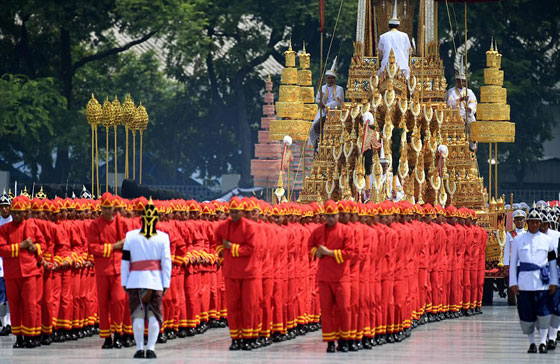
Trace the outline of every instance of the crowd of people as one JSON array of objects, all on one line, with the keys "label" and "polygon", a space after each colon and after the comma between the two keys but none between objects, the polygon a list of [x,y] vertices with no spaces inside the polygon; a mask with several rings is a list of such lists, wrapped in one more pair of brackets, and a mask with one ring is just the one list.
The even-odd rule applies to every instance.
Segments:
[{"label": "crowd of people", "polygon": [[[157,229],[169,235],[172,266],[171,286],[163,299],[163,320],[158,342],[200,334],[212,327],[229,327],[232,350],[249,350],[287,340],[321,328],[329,351],[353,351],[405,340],[417,325],[481,312],[486,231],[476,225],[476,213],[465,208],[414,205],[406,201],[363,204],[347,201],[308,204],[286,203],[274,205],[255,199],[234,197],[229,203],[217,201],[202,203],[181,200],[155,201],[159,217]],[[22,195],[9,202],[12,221],[0,227],[0,254],[3,258],[8,301],[11,308],[12,332],[17,338],[14,347],[34,347],[98,334],[105,339],[102,348],[118,348],[133,345],[134,339],[127,295],[121,284],[121,262],[126,232],[141,228],[141,214],[148,201],[142,197],[131,201],[105,193],[100,200],[82,199],[30,199]],[[4,206],[9,198],[2,196]]]}]

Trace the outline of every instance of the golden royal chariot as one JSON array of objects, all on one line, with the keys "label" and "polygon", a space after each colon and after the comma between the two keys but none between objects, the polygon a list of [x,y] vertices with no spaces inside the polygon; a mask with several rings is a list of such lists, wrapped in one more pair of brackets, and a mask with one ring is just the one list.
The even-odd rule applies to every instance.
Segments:
[{"label": "golden royal chariot", "polygon": [[[410,75],[408,79],[401,73],[392,51],[386,68],[379,73],[380,61],[375,49],[376,38],[388,30],[388,21],[394,10],[394,0],[365,1],[359,0],[358,8],[356,37],[346,85],[345,101],[340,109],[328,110],[324,127],[310,173],[305,176],[299,201],[303,203],[318,201],[349,199],[379,202],[389,198],[398,180],[406,199],[414,203],[425,203],[462,206],[477,210],[479,224],[488,230],[489,236],[486,253],[487,275],[498,277],[503,274],[501,270],[505,232],[506,211],[504,198],[492,193],[492,167],[490,163],[490,181],[486,189],[479,171],[476,153],[470,150],[469,141],[488,143],[491,157],[497,158],[497,142],[515,142],[515,124],[510,121],[510,110],[506,102],[507,90],[503,88],[504,72],[500,70],[502,57],[494,43],[486,53],[485,85],[481,87],[476,122],[472,123],[470,135],[458,110],[448,106],[446,102],[447,83],[444,74],[443,62],[439,55],[437,20],[437,2],[430,0],[399,0],[397,9],[401,25],[398,29],[419,40],[418,47],[409,59]],[[317,112],[309,67],[309,55],[304,50],[298,55],[300,68],[296,68],[296,53],[291,46],[285,53],[285,61],[276,109],[279,119],[270,123],[271,139],[281,140],[289,134],[294,141],[306,141],[314,117]],[[385,178],[380,161],[380,144],[390,164]],[[365,158],[371,158],[372,172],[368,177],[364,166]],[[413,33],[413,20],[417,17],[417,38]],[[494,164],[494,181],[497,188],[497,169]]]}]

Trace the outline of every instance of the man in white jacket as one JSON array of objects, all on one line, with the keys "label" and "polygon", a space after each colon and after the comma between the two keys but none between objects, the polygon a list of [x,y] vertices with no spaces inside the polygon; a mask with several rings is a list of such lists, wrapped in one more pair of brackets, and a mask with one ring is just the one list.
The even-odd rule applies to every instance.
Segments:
[{"label": "man in white jacket", "polygon": [[[137,348],[134,358],[156,358],[155,346],[162,322],[162,299],[170,285],[172,267],[171,263],[169,235],[156,229],[156,223],[158,219],[158,212],[151,199],[142,212],[142,228],[128,232],[125,238],[121,268],[121,275],[122,285],[128,294],[133,326],[133,330]],[[144,352],[144,331],[146,318],[148,322],[148,339],[146,352]]]}]

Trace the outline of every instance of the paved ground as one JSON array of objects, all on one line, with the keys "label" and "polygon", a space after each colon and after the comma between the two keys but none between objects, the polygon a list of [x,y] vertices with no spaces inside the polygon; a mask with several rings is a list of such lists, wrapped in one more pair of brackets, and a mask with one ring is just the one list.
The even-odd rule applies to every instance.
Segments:
[{"label": "paved ground", "polygon": [[[286,342],[251,352],[231,352],[227,350],[230,342],[227,329],[214,329],[201,336],[171,341],[164,345],[157,345],[158,362],[163,363],[274,363],[340,363],[344,361],[355,363],[450,363],[454,364],[461,363],[547,363],[560,362],[560,350],[546,354],[526,354],[528,344],[525,336],[521,334],[515,308],[503,304],[484,308],[484,314],[468,318],[463,318],[425,325],[414,330],[411,338],[400,344],[389,344],[369,350],[365,350],[355,353],[345,353],[327,354],[318,332]],[[13,338],[1,337],[0,342],[0,363],[92,363],[135,362],[131,358],[136,349],[100,350],[102,342],[100,338],[88,338],[76,342],[56,344],[34,349],[12,349]]]}]

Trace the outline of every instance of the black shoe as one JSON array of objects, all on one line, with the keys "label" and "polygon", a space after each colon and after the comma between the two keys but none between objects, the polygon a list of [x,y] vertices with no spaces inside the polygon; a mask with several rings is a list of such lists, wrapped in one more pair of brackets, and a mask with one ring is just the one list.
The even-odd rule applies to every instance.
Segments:
[{"label": "black shoe", "polygon": [[346,340],[339,340],[338,345],[336,349],[337,351],[344,352],[348,352],[349,350],[348,341]]},{"label": "black shoe", "polygon": [[105,340],[103,346],[102,344],[102,349],[111,349],[113,346],[112,338],[111,337],[107,337]]},{"label": "black shoe", "polygon": [[157,358],[156,353],[154,351],[150,350],[146,350],[145,357],[148,359],[153,359]]},{"label": "black shoe", "polygon": [[375,338],[376,345],[380,346],[385,344],[384,335],[380,335]]},{"label": "black shoe", "polygon": [[539,347],[539,353],[548,353],[548,350],[546,345],[544,344],[540,344]]},{"label": "black shoe", "polygon": [[230,351],[236,351],[240,350],[240,340],[238,339],[234,339],[233,338],[232,343],[229,348]]},{"label": "black shoe", "polygon": [[31,349],[29,348],[35,348],[36,346],[36,342],[35,344],[34,338],[28,337],[26,337],[24,338],[25,348]]},{"label": "black shoe", "polygon": [[121,335],[115,334],[115,336],[113,342],[113,348],[119,349],[123,347],[123,343]]},{"label": "black shoe", "polygon": [[358,350],[362,350],[363,349],[362,342],[361,340],[355,340],[354,342],[358,349]]},{"label": "black shoe", "polygon": [[166,336],[165,332],[163,332],[159,334],[158,335],[157,343],[164,344],[167,342],[167,334]]},{"label": "black shoe", "polygon": [[17,335],[16,340],[17,341],[13,344],[13,348],[25,348],[25,342],[23,336],[19,335]]},{"label": "black shoe", "polygon": [[186,328],[182,328],[178,331],[177,335],[179,338],[183,338],[187,337],[187,330]]},{"label": "black shoe", "polygon": [[130,335],[125,335],[123,342],[123,346],[127,348],[132,347],[134,345],[133,342],[133,337]]},{"label": "black shoe", "polygon": [[328,342],[328,344],[326,352],[329,353],[334,353],[336,351],[335,344],[335,343],[331,341],[332,342]]},{"label": "black shoe", "polygon": [[527,352],[528,353],[537,353],[537,348],[536,344],[532,343],[529,348]]},{"label": "black shoe", "polygon": [[255,339],[252,339],[250,343],[253,350],[254,349],[258,349],[262,347],[259,341]]},{"label": "black shoe", "polygon": [[404,340],[405,336],[403,332],[402,331],[400,332],[395,334],[394,337],[395,342],[402,342]]},{"label": "black shoe", "polygon": [[77,331],[78,330],[72,330],[67,333],[70,335],[70,340],[75,341],[77,341],[79,338]]},{"label": "black shoe", "polygon": [[393,344],[391,343],[395,343],[395,334],[389,333],[391,334],[387,334],[387,339],[386,337],[387,343]]},{"label": "black shoe", "polygon": [[81,339],[85,337],[86,337],[86,333],[85,329],[79,329],[77,333],[78,334],[78,338]]},{"label": "black shoe", "polygon": [[411,336],[412,330],[409,328],[408,328],[404,330],[404,333],[407,339],[408,338]]},{"label": "black shoe", "polygon": [[250,343],[249,340],[246,340],[244,339],[241,345],[241,350],[247,351],[251,351],[252,349],[251,341]]},{"label": "black shoe", "polygon": [[58,343],[65,342],[65,337],[61,332],[57,331],[56,331],[54,335],[54,342]]},{"label": "black shoe", "polygon": [[143,350],[139,350],[134,354],[133,358],[145,358],[145,352]]},{"label": "black shoe", "polygon": [[373,337],[369,339],[370,345],[373,349],[373,347],[378,345],[377,338],[378,337]]},{"label": "black shoe", "polygon": [[276,332],[272,334],[271,340],[273,343],[277,343],[281,341],[280,338],[281,334],[277,332]]},{"label": "black shoe", "polygon": [[68,330],[64,331],[61,335],[63,335],[66,341],[70,341],[73,340],[72,335],[70,330]]},{"label": "black shoe", "polygon": [[9,327],[5,326],[4,327],[3,326],[1,330],[0,328],[0,336],[7,336],[9,335],[8,328]]},{"label": "black shoe", "polygon": [[271,339],[267,337],[265,339],[264,337],[264,342],[263,346],[265,346],[266,347],[271,345],[272,343]]},{"label": "black shoe", "polygon": [[43,336],[42,334],[41,344],[47,346],[51,344],[52,342],[50,338],[50,335],[44,334]]},{"label": "black shoe", "polygon": [[364,337],[362,340],[361,345],[363,349],[370,350],[372,349],[372,347],[371,343],[370,338],[368,338]]},{"label": "black shoe", "polygon": [[196,329],[191,327],[189,327],[188,329],[187,327],[186,333],[187,331],[187,336],[190,337],[195,336],[197,333]]},{"label": "black shoe", "polygon": [[556,348],[557,343],[556,340],[548,340],[547,345],[547,349],[550,350],[555,350]]}]

